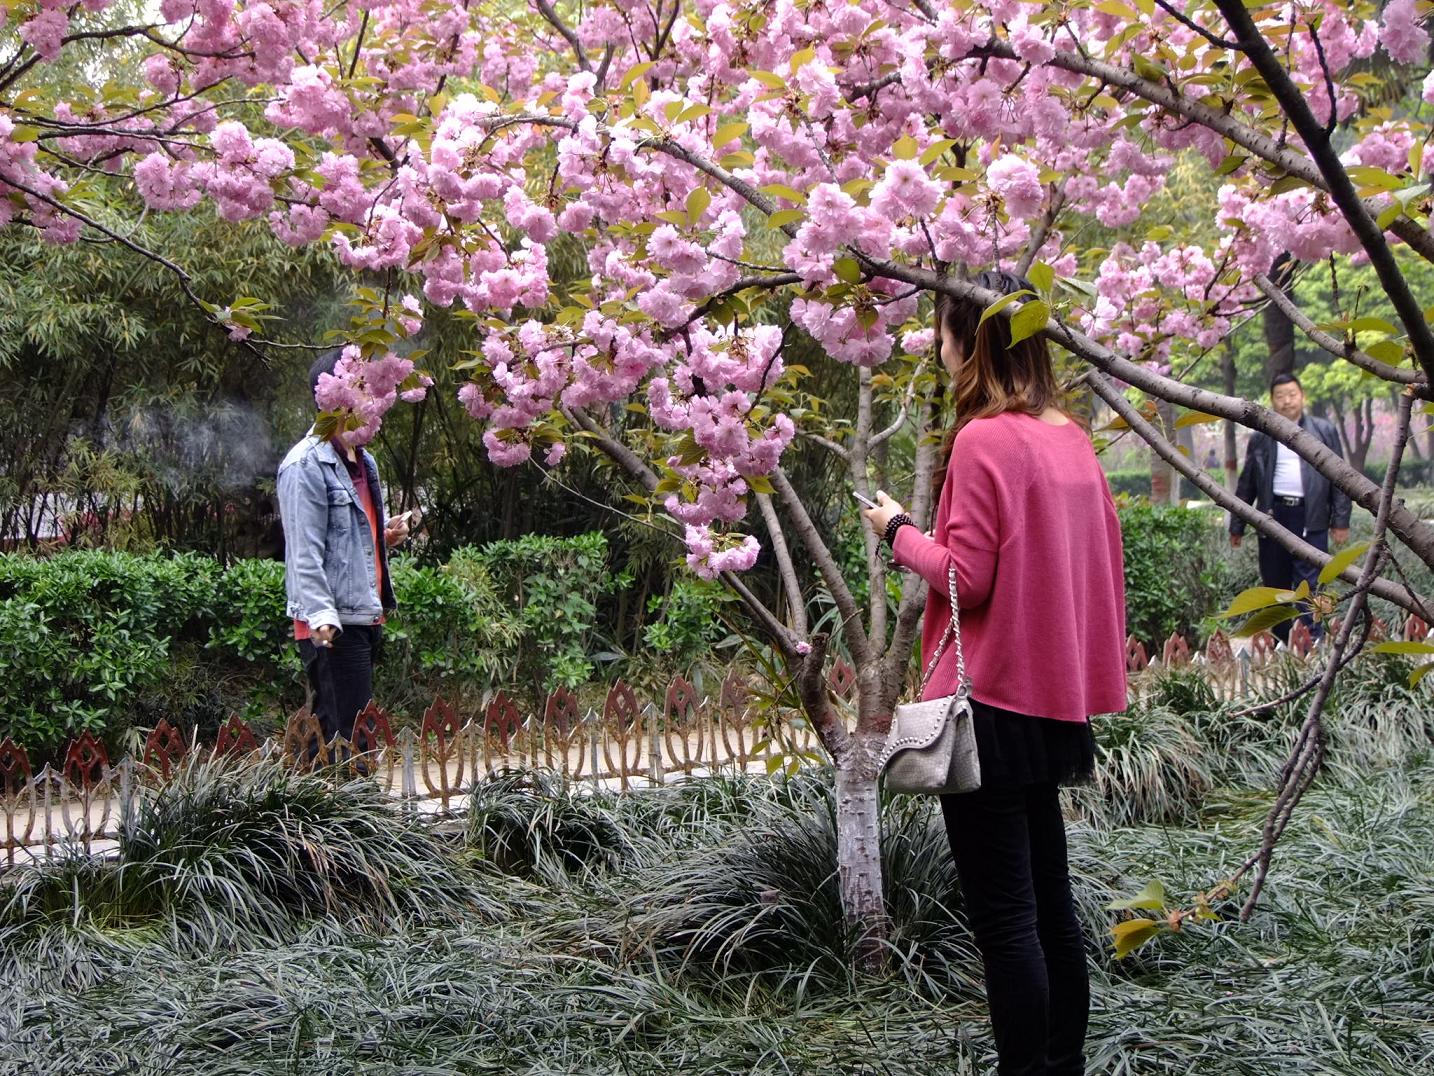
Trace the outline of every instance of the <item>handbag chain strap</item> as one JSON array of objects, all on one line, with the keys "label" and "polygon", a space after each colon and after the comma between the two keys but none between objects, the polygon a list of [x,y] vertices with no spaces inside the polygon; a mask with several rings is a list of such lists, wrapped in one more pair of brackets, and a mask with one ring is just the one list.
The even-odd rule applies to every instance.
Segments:
[{"label": "handbag chain strap", "polygon": [[920,691],[920,695],[924,693],[949,643],[954,639],[956,651],[957,669],[957,688],[955,693],[959,695],[968,694],[970,685],[967,678],[960,632],[956,569],[953,562],[948,569],[948,584],[951,615],[942,639],[924,673]]}]

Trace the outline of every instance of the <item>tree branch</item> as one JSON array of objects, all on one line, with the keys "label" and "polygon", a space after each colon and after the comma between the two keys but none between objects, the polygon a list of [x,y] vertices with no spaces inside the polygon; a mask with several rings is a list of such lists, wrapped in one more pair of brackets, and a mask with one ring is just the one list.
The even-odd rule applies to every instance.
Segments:
[{"label": "tree branch", "polygon": [[724,570],[719,577],[734,592],[767,632],[769,636],[789,661],[795,659],[799,654],[796,646],[800,641],[787,626],[783,624],[773,611],[752,592],[736,573]]},{"label": "tree branch", "polygon": [[841,766],[850,749],[850,736],[844,724],[832,707],[824,674],[824,666],[829,640],[827,633],[820,633],[812,639],[810,652],[803,656],[796,675],[796,685],[805,711],[813,723],[822,742],[837,765]]},{"label": "tree branch", "polygon": [[799,637],[806,638],[809,629],[802,590],[780,520],[770,495],[759,493],[755,495],[771,539],[773,554],[778,566],[779,573],[786,595],[794,630]]},{"label": "tree branch", "polygon": [[591,70],[591,63],[576,32],[564,21],[548,0],[533,0],[543,16],[568,42],[573,50],[580,69],[586,72]]},{"label": "tree branch", "polygon": [[[1322,567],[1333,559],[1329,553],[1318,549],[1278,524],[1271,516],[1261,512],[1217,483],[1157,430],[1101,373],[1092,371],[1088,381],[1094,391],[1164,460],[1187,478],[1218,505],[1236,515],[1265,536],[1277,542],[1297,557]],[[1423,604],[1419,596],[1389,580],[1377,579],[1371,587],[1378,596],[1416,614]],[[1350,566],[1339,577],[1357,584],[1360,574]]]},{"label": "tree branch", "polygon": [[[1119,355],[1062,322],[1052,320],[1043,331],[1046,336],[1101,371],[1161,399],[1199,411],[1223,417],[1269,434],[1289,447],[1370,513],[1377,511],[1379,486],[1347,463],[1314,436],[1273,411],[1253,401],[1212,392],[1176,381]],[[1002,298],[998,293],[930,270],[886,261],[881,263],[853,249],[853,254],[879,274],[987,307]],[[1399,503],[1391,509],[1390,527],[1425,563],[1434,565],[1434,528]],[[1001,310],[1002,317],[1015,313],[1014,305]]]},{"label": "tree branch", "polygon": [[1015,268],[1016,275],[1024,277],[1044,244],[1064,205],[1066,186],[1069,176],[1062,178],[1056,186],[1048,208],[1033,231]]},{"label": "tree branch", "polygon": [[1324,735],[1320,720],[1355,624],[1363,611],[1380,562],[1385,552],[1386,530],[1403,450],[1409,435],[1414,394],[1407,389],[1401,396],[1398,427],[1390,461],[1381,489],[1372,538],[1346,615],[1334,640],[1326,670],[1306,716],[1290,758],[1281,776],[1279,794],[1266,819],[1260,848],[1254,859],[1255,878],[1250,895],[1241,910],[1241,920],[1248,920],[1257,904],[1267,877],[1274,849],[1305,792],[1312,782],[1322,762]]},{"label": "tree branch", "polygon": [[[882,675],[883,709],[890,713],[901,696],[919,624],[926,605],[929,589],[923,578],[915,572],[909,572],[904,580],[902,596],[898,607],[892,639],[885,657]],[[932,511],[932,482],[936,461],[938,440],[931,435],[940,409],[937,401],[927,397],[921,404],[916,439],[916,452],[910,512],[918,528],[924,531],[928,528]]]},{"label": "tree branch", "polygon": [[1419,396],[1426,397],[1429,391],[1427,376],[1422,371],[1401,369],[1375,359],[1347,342],[1342,341],[1323,331],[1292,301],[1287,293],[1262,273],[1252,277],[1253,282],[1275,306],[1313,342],[1331,355],[1340,358],[1385,380],[1402,385],[1420,386]]},{"label": "tree branch", "polygon": [[[857,418],[848,457],[850,479],[855,490],[873,500],[868,472],[873,421],[874,391],[870,367],[858,367],[858,395]],[[886,591],[885,586],[886,566],[879,549],[880,537],[863,515],[861,525],[868,579],[868,609],[870,637],[880,643],[886,637]]]},{"label": "tree branch", "polygon": [[1235,32],[1252,64],[1261,75],[1306,146],[1323,178],[1323,184],[1363,247],[1383,287],[1404,326],[1417,360],[1427,376],[1434,379],[1434,335],[1375,219],[1377,213],[1358,193],[1325,130],[1312,113],[1307,99],[1294,82],[1257,27],[1242,0],[1215,0],[1231,29]]},{"label": "tree branch", "polygon": [[840,444],[824,436],[811,431],[799,430],[799,435],[820,445],[846,462],[848,458],[847,450]]},{"label": "tree branch", "polygon": [[601,450],[621,466],[640,483],[649,494],[654,493],[659,481],[657,474],[631,449],[613,436],[582,410],[578,409],[560,408],[561,413],[588,433],[598,444]]},{"label": "tree branch", "polygon": [[[1050,64],[1061,69],[1091,77],[1134,94],[1168,112],[1220,134],[1247,151],[1320,190],[1330,190],[1320,168],[1310,159],[1288,149],[1281,143],[1244,124],[1230,114],[1185,96],[1172,86],[1144,79],[1131,70],[1065,50],[1057,50]],[[1434,261],[1434,234],[1410,219],[1400,217],[1389,228],[1427,260]],[[1019,61],[1019,56],[1008,42],[993,38],[973,51],[971,55]],[[1381,207],[1372,202],[1360,202],[1376,216]]]},{"label": "tree branch", "polygon": [[860,668],[869,663],[871,646],[868,636],[860,620],[860,610],[830,550],[782,468],[778,467],[771,474],[772,481],[794,522],[797,535],[810,555],[831,594],[842,619],[842,632],[854,662]]},{"label": "tree branch", "polygon": [[[562,414],[585,431],[597,444],[601,451],[621,467],[650,494],[654,492],[658,483],[657,476],[636,453],[625,445],[583,411],[578,409],[560,408]],[[727,571],[720,574],[723,581],[739,598],[777,646],[790,659],[797,655],[796,646],[800,640],[746,585],[735,573]]]},{"label": "tree branch", "polygon": [[1155,0],[1156,4],[1164,11],[1183,25],[1196,33],[1216,48],[1238,51],[1242,51],[1238,43],[1220,37],[1188,17],[1176,8],[1166,0]]}]

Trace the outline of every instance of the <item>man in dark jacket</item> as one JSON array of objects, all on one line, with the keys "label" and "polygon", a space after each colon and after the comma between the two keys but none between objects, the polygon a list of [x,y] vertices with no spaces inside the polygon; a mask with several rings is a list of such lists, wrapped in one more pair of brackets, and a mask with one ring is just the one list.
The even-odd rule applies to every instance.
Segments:
[{"label": "man in dark jacket", "polygon": [[[1272,516],[1275,521],[1319,550],[1328,550],[1331,537],[1337,546],[1347,541],[1352,501],[1300,456],[1265,433],[1254,432],[1249,439],[1245,464],[1238,481],[1236,495]],[[1270,388],[1273,409],[1321,441],[1337,455],[1342,455],[1338,433],[1329,421],[1303,412],[1303,389],[1293,374],[1276,375]],[[1319,568],[1297,557],[1277,542],[1261,535],[1259,539],[1259,565],[1262,582],[1267,586],[1294,590],[1302,580],[1308,582],[1312,591],[1317,587]],[[1246,522],[1232,515],[1230,523],[1231,547],[1240,546]],[[1291,621],[1284,621],[1272,630],[1282,642],[1287,641]],[[1318,637],[1322,628],[1307,614],[1301,617]]]}]

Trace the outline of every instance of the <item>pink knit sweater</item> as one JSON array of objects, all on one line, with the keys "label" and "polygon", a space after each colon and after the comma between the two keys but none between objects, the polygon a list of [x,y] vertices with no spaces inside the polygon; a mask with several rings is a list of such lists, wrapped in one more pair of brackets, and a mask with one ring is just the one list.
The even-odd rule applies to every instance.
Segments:
[{"label": "pink knit sweater", "polygon": [[[919,572],[930,585],[922,638],[923,670],[948,624],[947,568],[955,562],[963,642],[973,698],[995,707],[1046,718],[1083,722],[1091,714],[1121,711],[1127,707],[1122,543],[1115,506],[1088,437],[1076,422],[1056,426],[1024,413],[1010,412],[969,423],[958,433],[930,539],[913,526],[901,527],[895,537],[894,560]],[[955,648],[949,645],[923,697],[939,697],[956,690]]]}]

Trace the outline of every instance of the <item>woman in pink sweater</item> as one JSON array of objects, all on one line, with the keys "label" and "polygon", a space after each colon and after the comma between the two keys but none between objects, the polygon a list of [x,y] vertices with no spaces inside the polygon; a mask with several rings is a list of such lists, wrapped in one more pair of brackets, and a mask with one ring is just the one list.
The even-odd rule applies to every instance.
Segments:
[{"label": "woman in pink sweater", "polygon": [[[923,631],[923,668],[950,621],[946,574],[954,563],[982,779],[980,791],[942,797],[943,812],[970,923],[984,960],[987,993],[1001,1076],[1066,1076],[1083,1073],[1089,990],[1084,943],[1071,893],[1059,786],[1091,776],[1095,749],[1088,716],[1126,708],[1123,560],[1118,520],[1108,486],[1085,430],[1060,406],[1061,394],[1044,338],[1033,336],[1012,347],[1007,318],[995,315],[980,325],[981,308],[940,296],[937,305],[938,351],[951,380],[955,419],[936,480],[940,496],[932,536],[923,535],[885,493],[866,516],[891,544],[895,561],[919,573],[930,585]],[[956,690],[955,648],[948,648],[924,692],[928,699]],[[1032,286],[1020,277],[994,271],[981,274],[975,283],[1007,294]]]}]

